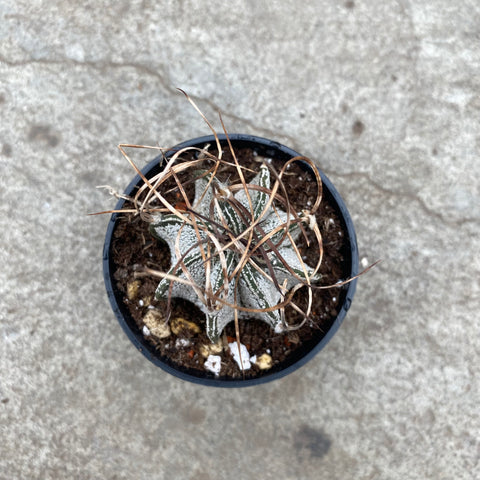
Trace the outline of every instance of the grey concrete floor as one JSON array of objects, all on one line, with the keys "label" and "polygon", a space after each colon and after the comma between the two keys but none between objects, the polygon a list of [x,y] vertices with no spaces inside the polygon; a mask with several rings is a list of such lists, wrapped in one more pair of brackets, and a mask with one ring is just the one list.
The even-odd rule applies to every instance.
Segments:
[{"label": "grey concrete floor", "polygon": [[[144,1],[0,0],[0,470],[0,479],[347,479],[480,479],[479,349],[480,263],[480,6],[477,1],[421,0],[209,1]],[[113,200],[95,186],[103,183],[124,189],[133,173],[115,146],[121,142],[166,146],[211,132],[175,87],[185,88],[219,129],[217,113],[220,109],[229,131],[255,134],[275,139],[313,158],[336,185],[350,208],[356,227],[363,262],[384,261],[360,280],[354,302],[342,328],[316,359],[285,379],[252,389],[222,390],[200,387],[172,378],[147,362],[131,345],[112,314],[103,286],[101,256],[108,217],[87,217],[86,213],[112,208]],[[152,156],[137,154],[139,165]]]}]

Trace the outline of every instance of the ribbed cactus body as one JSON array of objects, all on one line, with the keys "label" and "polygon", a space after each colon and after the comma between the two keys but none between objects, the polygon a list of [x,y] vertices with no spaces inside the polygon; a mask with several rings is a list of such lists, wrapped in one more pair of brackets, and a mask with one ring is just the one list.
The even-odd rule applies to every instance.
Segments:
[{"label": "ribbed cactus body", "polygon": [[[217,341],[225,326],[234,319],[236,308],[239,318],[253,317],[266,321],[277,333],[285,329],[280,309],[274,308],[283,301],[288,290],[302,279],[318,280],[318,276],[312,277],[313,269],[301,261],[293,245],[301,232],[298,221],[276,206],[268,205],[270,188],[270,171],[266,165],[261,165],[259,172],[246,188],[234,188],[205,172],[199,172],[195,185],[195,197],[190,209],[183,215],[195,221],[188,222],[173,213],[156,215],[151,225],[152,234],[167,243],[171,254],[171,266],[168,277],[161,280],[156,291],[156,299],[162,299],[179,297],[191,301],[205,313],[208,336],[212,342]],[[254,223],[253,234],[245,231]],[[261,240],[269,236],[268,243]],[[289,232],[286,236],[287,223]]]}]

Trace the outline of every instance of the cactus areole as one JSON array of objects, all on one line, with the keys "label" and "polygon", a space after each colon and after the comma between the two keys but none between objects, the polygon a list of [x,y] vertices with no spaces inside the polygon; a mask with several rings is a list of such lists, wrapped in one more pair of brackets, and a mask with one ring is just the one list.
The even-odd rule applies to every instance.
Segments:
[{"label": "cactus areole", "polygon": [[[292,288],[312,288],[312,295],[316,295],[315,286],[323,284],[319,266],[307,263],[296,245],[298,238],[312,227],[312,218],[308,216],[308,211],[296,211],[281,205],[272,198],[272,190],[278,187],[278,176],[267,163],[260,163],[255,176],[248,182],[232,184],[218,178],[210,170],[199,168],[192,177],[194,189],[193,200],[178,212],[153,213],[150,224],[150,234],[167,245],[170,252],[170,268],[159,282],[155,292],[155,300],[166,303],[178,297],[195,304],[204,315],[206,335],[212,344],[218,344],[227,325],[232,321],[243,322],[253,318],[261,320],[271,327],[273,335],[288,332],[289,325],[285,318],[284,308]],[[176,366],[160,355],[133,318],[113,277],[115,268],[113,264],[112,239],[119,213],[114,213],[109,224],[104,250],[104,277],[110,302],[122,327],[132,342],[148,359],[168,372],[185,380],[212,386],[249,386],[279,378],[299,368],[320,351],[338,329],[350,306],[356,288],[356,279],[337,289],[340,302],[336,314],[327,331],[321,332],[280,365],[275,366],[258,377],[232,379]],[[354,228],[344,202],[327,177],[318,169],[323,189],[323,195],[334,208],[341,221],[347,247],[343,280],[353,277],[358,273],[358,254]],[[260,157],[271,158],[285,162],[300,155],[287,147],[263,138],[238,134],[229,134],[233,148],[252,148]],[[162,157],[158,157],[141,171],[148,179],[162,171],[165,161],[181,149],[188,147],[204,148],[207,143],[215,147],[215,137],[209,136],[195,139],[176,146]],[[129,196],[144,182],[138,175],[124,192]],[[226,136],[218,135],[223,148],[228,148]],[[122,210],[126,200],[120,199],[115,210]],[[313,166],[305,164],[302,168],[309,171]],[[284,196],[279,188],[276,196]]]}]

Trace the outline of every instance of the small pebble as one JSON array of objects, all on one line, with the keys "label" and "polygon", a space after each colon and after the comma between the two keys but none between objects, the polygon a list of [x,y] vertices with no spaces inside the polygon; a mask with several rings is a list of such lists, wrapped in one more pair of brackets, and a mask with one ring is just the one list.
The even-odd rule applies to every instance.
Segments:
[{"label": "small pebble", "polygon": [[160,338],[167,338],[171,334],[169,325],[165,321],[164,316],[157,310],[148,310],[143,319],[145,325],[153,336]]},{"label": "small pebble", "polygon": [[210,355],[207,359],[204,364],[205,369],[206,369],[215,374],[215,375],[219,375],[219,374],[221,370],[221,357],[219,356],[214,355]]},{"label": "small pebble", "polygon": [[129,282],[127,285],[127,297],[129,300],[133,300],[137,297],[141,284],[140,280],[136,280]]},{"label": "small pebble", "polygon": [[185,319],[181,317],[178,317],[173,319],[170,323],[171,330],[175,335],[179,335],[182,331],[186,331],[192,334],[198,334],[202,331],[199,326],[193,322]]},{"label": "small pebble", "polygon": [[175,347],[178,348],[182,348],[190,346],[191,344],[190,340],[183,338],[178,338],[175,343]]},{"label": "small pebble", "polygon": [[216,343],[213,343],[201,345],[200,348],[200,354],[204,357],[206,358],[212,355],[218,354],[222,352],[223,348],[222,342],[220,340]]},{"label": "small pebble", "polygon": [[271,368],[273,364],[273,362],[272,358],[269,354],[265,353],[266,354],[263,354],[259,357],[258,358],[255,363],[261,370],[266,370]]},{"label": "small pebble", "polygon": [[147,306],[145,307],[150,308],[152,303],[153,297],[151,296],[144,296],[141,301],[143,302],[143,306]]},{"label": "small pebble", "polygon": [[[245,345],[240,344],[240,352],[239,351],[237,342],[233,342],[228,344],[229,347],[235,361],[239,367],[239,368],[243,370],[247,370],[251,368],[250,357],[249,353]],[[240,358],[240,353],[241,351],[241,361]],[[243,369],[241,368],[243,363]]]}]

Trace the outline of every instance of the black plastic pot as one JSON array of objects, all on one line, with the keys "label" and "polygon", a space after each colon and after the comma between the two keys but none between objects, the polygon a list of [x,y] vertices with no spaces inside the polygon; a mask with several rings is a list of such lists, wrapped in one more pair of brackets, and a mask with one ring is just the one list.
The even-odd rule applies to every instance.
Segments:
[{"label": "black plastic pot", "polygon": [[[167,372],[181,379],[207,386],[228,387],[243,387],[261,384],[283,377],[301,367],[321,350],[337,331],[351,305],[356,287],[356,279],[342,288],[337,316],[329,329],[321,339],[302,345],[284,364],[262,377],[243,380],[232,380],[211,377],[206,371],[203,377],[202,372],[181,370],[169,364],[167,360],[160,357],[152,344],[145,339],[142,332],[137,326],[128,309],[122,300],[124,295],[116,286],[113,276],[113,266],[111,254],[111,242],[118,214],[113,214],[108,225],[103,254],[104,279],[108,296],[114,312],[125,333],[139,351],[149,360]],[[342,221],[349,247],[346,258],[348,277],[352,277],[358,274],[358,251],[355,232],[351,218],[343,200],[329,179],[319,170],[323,184],[323,195],[336,209],[339,217]],[[234,148],[253,148],[260,155],[285,160],[301,155],[291,149],[276,142],[256,136],[240,134],[230,134],[229,136]],[[187,141],[178,145],[165,154],[168,158],[181,148],[196,146],[201,148],[208,142],[214,147],[215,141],[213,136],[206,136]],[[141,171],[148,179],[162,170],[162,157],[158,156]],[[124,192],[129,195],[143,183],[138,174]],[[125,200],[119,200],[115,209],[120,210],[123,206]],[[226,144],[225,135],[219,135],[222,145]],[[310,168],[305,163],[305,169]]]}]

